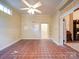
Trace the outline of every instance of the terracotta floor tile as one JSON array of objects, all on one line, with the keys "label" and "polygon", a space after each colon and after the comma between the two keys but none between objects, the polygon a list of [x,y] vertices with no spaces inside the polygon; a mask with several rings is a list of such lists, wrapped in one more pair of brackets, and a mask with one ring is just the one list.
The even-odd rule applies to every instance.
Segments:
[{"label": "terracotta floor tile", "polygon": [[21,40],[21,41],[17,43],[2,51],[0,51],[4,53],[0,53],[1,55],[0,59],[79,59],[79,53],[70,48],[66,46],[61,47],[63,46],[58,46],[49,40]]}]

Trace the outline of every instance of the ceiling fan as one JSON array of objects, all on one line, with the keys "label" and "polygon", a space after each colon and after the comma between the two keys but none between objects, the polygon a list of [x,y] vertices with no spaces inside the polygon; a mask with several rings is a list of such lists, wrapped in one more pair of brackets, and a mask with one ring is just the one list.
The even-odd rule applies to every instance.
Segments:
[{"label": "ceiling fan", "polygon": [[25,8],[21,8],[21,10],[28,10],[26,11],[30,14],[35,14],[35,12],[39,13],[43,13],[41,11],[37,9],[37,8],[41,6],[42,4],[39,2],[34,5],[30,5],[26,0],[22,0],[22,2],[26,5],[28,6]]}]

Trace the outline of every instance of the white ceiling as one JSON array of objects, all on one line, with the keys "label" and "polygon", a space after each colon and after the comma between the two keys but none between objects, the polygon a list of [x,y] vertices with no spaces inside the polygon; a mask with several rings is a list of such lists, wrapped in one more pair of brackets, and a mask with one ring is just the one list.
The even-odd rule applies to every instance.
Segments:
[{"label": "white ceiling", "polygon": [[[39,1],[42,3],[42,6],[37,9],[39,9],[43,12],[41,13],[44,14],[49,15],[50,13],[50,15],[54,13],[56,9],[56,8],[63,0],[25,0],[30,4],[34,4],[38,2]],[[20,8],[27,7],[22,1],[23,0],[4,0],[6,1],[12,6],[18,10],[22,13],[28,13],[25,11],[21,11]]]}]

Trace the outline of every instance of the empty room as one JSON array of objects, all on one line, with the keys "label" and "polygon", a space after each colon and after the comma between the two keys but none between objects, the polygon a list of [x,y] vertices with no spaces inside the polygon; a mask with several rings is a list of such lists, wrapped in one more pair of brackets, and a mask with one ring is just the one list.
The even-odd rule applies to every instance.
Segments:
[{"label": "empty room", "polygon": [[[79,0],[0,0],[0,59],[79,59],[79,27]],[[73,22],[76,21],[75,23]]]}]

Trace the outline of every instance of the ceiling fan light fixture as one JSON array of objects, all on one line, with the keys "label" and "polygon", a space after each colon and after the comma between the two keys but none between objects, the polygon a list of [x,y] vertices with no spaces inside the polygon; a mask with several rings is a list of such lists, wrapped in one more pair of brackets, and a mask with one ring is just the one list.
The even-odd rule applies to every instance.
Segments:
[{"label": "ceiling fan light fixture", "polygon": [[30,14],[35,14],[35,13],[34,9],[29,9],[27,12]]}]

